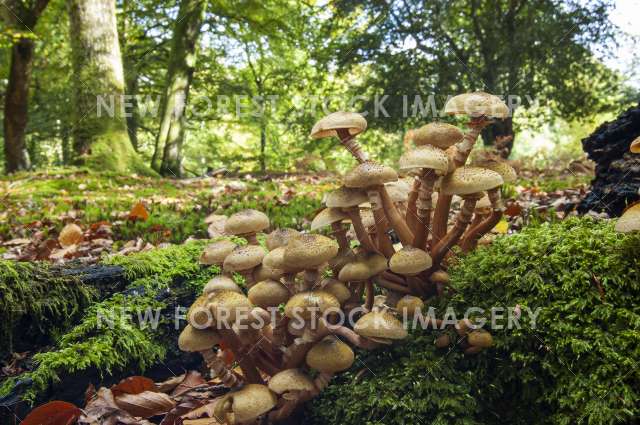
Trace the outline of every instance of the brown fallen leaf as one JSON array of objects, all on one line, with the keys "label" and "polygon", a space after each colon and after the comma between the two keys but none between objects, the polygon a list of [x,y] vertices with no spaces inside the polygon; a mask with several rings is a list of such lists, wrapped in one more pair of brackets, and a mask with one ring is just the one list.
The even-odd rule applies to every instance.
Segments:
[{"label": "brown fallen leaf", "polygon": [[169,393],[175,389],[185,378],[186,374],[181,374],[183,375],[175,376],[170,378],[165,381],[155,384],[156,391],[165,393]]},{"label": "brown fallen leaf", "polygon": [[68,425],[73,424],[82,413],[80,409],[76,406],[74,404],[62,401],[53,401],[40,406],[29,413],[20,424],[27,425]]},{"label": "brown fallen leaf", "polygon": [[183,381],[175,388],[171,394],[171,397],[175,398],[195,388],[206,384],[206,380],[203,378],[199,372],[191,370],[185,376]]},{"label": "brown fallen leaf", "polygon": [[83,233],[81,228],[77,225],[73,223],[68,223],[70,224],[65,225],[59,234],[58,241],[63,248],[73,245],[79,244],[83,239]]},{"label": "brown fallen leaf", "polygon": [[[220,398],[216,398],[211,402],[193,410],[179,417],[184,420],[188,419],[197,419],[206,418],[215,422],[206,422],[213,424],[218,424],[215,418],[215,407],[217,403]],[[182,422],[186,424],[186,421]]]},{"label": "brown fallen leaf", "polygon": [[142,376],[132,376],[122,380],[117,384],[111,387],[111,390],[114,396],[117,397],[123,394],[138,394],[147,391],[156,391],[156,386],[153,380]]},{"label": "brown fallen leaf", "polygon": [[145,391],[138,394],[123,394],[116,397],[115,402],[118,407],[132,415],[144,418],[148,418],[154,416],[166,413],[175,407],[175,402],[166,394],[153,391]]},{"label": "brown fallen leaf", "polygon": [[179,422],[181,416],[198,408],[204,405],[208,401],[202,400],[192,399],[188,399],[182,401],[171,410],[167,414],[163,419],[159,425],[173,425]]},{"label": "brown fallen leaf", "polygon": [[49,256],[49,258],[55,260],[59,260],[70,257],[71,256],[77,251],[77,245],[70,245],[61,249],[57,249],[53,250]]},{"label": "brown fallen leaf", "polygon": [[31,239],[21,238],[17,238],[9,240],[3,243],[4,246],[14,246],[25,245],[31,243]]},{"label": "brown fallen leaf", "polygon": [[129,213],[128,218],[129,220],[134,221],[138,220],[142,221],[146,221],[149,217],[149,213],[142,202],[137,202],[133,207]]},{"label": "brown fallen leaf", "polygon": [[103,387],[99,389],[96,395],[87,405],[83,410],[83,415],[78,418],[78,425],[84,425],[153,425],[151,422],[135,417],[118,407],[114,399],[113,393],[108,389]]}]

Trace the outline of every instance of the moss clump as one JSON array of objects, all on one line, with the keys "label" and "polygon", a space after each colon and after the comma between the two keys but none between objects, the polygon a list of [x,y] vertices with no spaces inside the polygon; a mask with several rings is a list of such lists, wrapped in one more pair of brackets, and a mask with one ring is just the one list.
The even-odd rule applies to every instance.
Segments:
[{"label": "moss clump", "polygon": [[488,312],[493,307],[512,308],[519,304],[523,312],[540,308],[534,328],[525,312],[519,329],[492,329],[490,320],[486,326],[494,336],[496,346],[474,357],[464,357],[458,348],[450,352],[432,348],[437,332],[415,331],[410,340],[398,347],[369,354],[356,364],[358,369],[368,367],[375,375],[367,372],[360,383],[353,383],[353,373],[345,376],[346,386],[332,385],[308,410],[308,420],[312,423],[369,423],[392,424],[410,423],[555,424],[613,424],[632,423],[640,414],[640,370],[636,363],[640,357],[640,239],[637,235],[622,235],[613,231],[613,223],[573,218],[558,224],[529,227],[519,234],[504,237],[464,258],[450,270],[456,296],[439,301],[438,312],[449,306],[462,316],[468,307],[479,307]]}]

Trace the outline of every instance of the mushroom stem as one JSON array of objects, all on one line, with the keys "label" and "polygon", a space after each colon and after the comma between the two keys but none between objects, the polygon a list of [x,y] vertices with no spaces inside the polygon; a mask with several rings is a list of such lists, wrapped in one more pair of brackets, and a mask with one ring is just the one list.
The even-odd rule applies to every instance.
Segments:
[{"label": "mushroom stem", "polygon": [[243,348],[241,343],[238,337],[234,331],[230,329],[221,327],[218,331],[222,337],[224,341],[232,351],[239,364],[245,378],[248,383],[253,383],[262,384],[264,383],[257,369]]},{"label": "mushroom stem", "polygon": [[250,289],[256,282],[253,276],[253,272],[256,268],[251,268],[253,269],[243,270],[238,272],[245,280],[248,289]]},{"label": "mushroom stem", "polygon": [[314,380],[314,388],[310,393],[311,398],[315,397],[326,388],[329,384],[334,375],[333,373],[320,372],[318,376]]},{"label": "mushroom stem", "polygon": [[303,286],[299,291],[302,292],[314,288],[320,277],[320,272],[316,269],[308,269],[304,271]]},{"label": "mushroom stem", "polygon": [[413,234],[399,213],[392,201],[384,185],[378,185],[376,188],[380,195],[382,206],[391,226],[395,231],[403,245],[406,246],[411,245],[414,239]]},{"label": "mushroom stem", "polygon": [[379,249],[386,258],[390,258],[395,252],[393,245],[387,233],[389,229],[387,219],[381,204],[380,194],[374,190],[369,190],[368,193],[369,198],[373,212],[376,230],[377,244]]},{"label": "mushroom stem", "polygon": [[374,287],[373,283],[371,279],[368,279],[365,283],[365,292],[366,294],[364,310],[371,312],[373,307],[374,301]]},{"label": "mushroom stem", "polygon": [[300,338],[296,338],[292,344],[286,348],[283,360],[284,365],[283,369],[287,369],[294,368],[298,367],[304,360],[307,353],[312,347],[313,343],[305,341]]},{"label": "mushroom stem", "polygon": [[212,372],[212,377],[219,377],[224,387],[233,388],[239,386],[241,383],[237,376],[226,367],[223,360],[217,357],[213,350],[206,350],[201,352],[202,355],[207,366]]},{"label": "mushroom stem", "polygon": [[389,281],[393,282],[400,285],[406,285],[406,280],[405,278],[390,271],[385,271],[382,273],[382,277]]},{"label": "mushroom stem", "polygon": [[417,214],[417,205],[416,205],[419,195],[419,191],[421,184],[421,180],[418,178],[414,179],[412,190],[411,190],[409,194],[406,216],[406,222],[410,229],[412,229],[415,233],[419,222]]},{"label": "mushroom stem", "polygon": [[475,248],[479,239],[496,226],[502,217],[504,209],[500,193],[500,188],[496,188],[487,192],[492,206],[492,213],[480,223],[474,226],[467,232],[460,245],[463,252],[468,252]]},{"label": "mushroom stem", "polygon": [[471,220],[475,206],[475,205],[482,195],[480,192],[475,194],[464,196],[464,201],[453,228],[433,247],[431,256],[433,261],[433,264],[431,270],[434,271],[440,267],[440,263],[450,248],[456,244],[466,229]]},{"label": "mushroom stem", "polygon": [[259,243],[257,239],[255,231],[241,236],[247,240],[248,244],[253,245],[259,245]]},{"label": "mushroom stem", "polygon": [[341,325],[335,325],[324,322],[323,328],[316,334],[316,341],[321,339],[330,334],[332,334],[343,338],[352,345],[360,348],[369,350],[377,348],[382,345],[358,334],[354,331]]},{"label": "mushroom stem", "polygon": [[331,224],[332,230],[332,235],[336,240],[339,246],[339,250],[338,255],[339,256],[345,255],[350,249],[349,242],[346,236],[348,230],[339,222],[334,222]]},{"label": "mushroom stem", "polygon": [[287,397],[282,396],[276,410],[270,412],[268,416],[270,423],[277,423],[291,416],[291,415],[296,408],[298,404],[312,398],[311,391],[289,391]]},{"label": "mushroom stem", "polygon": [[414,237],[413,246],[422,249],[426,249],[426,244],[428,237],[431,217],[431,213],[433,208],[432,199],[433,188],[438,177],[434,170],[426,170],[420,179],[421,183],[419,191],[419,197],[417,207],[417,215],[418,219],[416,224],[417,228],[414,228]]},{"label": "mushroom stem", "polygon": [[406,286],[391,282],[381,277],[377,277],[374,281],[379,286],[387,289],[393,291],[405,294],[410,294],[411,290]]},{"label": "mushroom stem", "polygon": [[365,250],[371,252],[379,252],[375,246],[370,238],[368,233],[363,224],[359,212],[359,208],[356,206],[354,207],[344,209],[345,213],[349,216],[354,227],[355,232],[358,239],[362,245]]},{"label": "mushroom stem", "polygon": [[258,348],[257,350],[253,350],[250,354],[251,357],[256,364],[259,369],[265,373],[271,376],[276,374],[282,370]]},{"label": "mushroom stem", "polygon": [[348,129],[341,128],[336,130],[338,137],[345,148],[353,155],[356,160],[360,163],[367,162],[368,158],[365,152],[361,148],[360,144],[355,140],[355,136],[351,134]]},{"label": "mushroom stem", "polygon": [[275,312],[275,321],[272,334],[273,336],[273,342],[276,347],[286,345],[287,333],[288,317],[279,312]]}]

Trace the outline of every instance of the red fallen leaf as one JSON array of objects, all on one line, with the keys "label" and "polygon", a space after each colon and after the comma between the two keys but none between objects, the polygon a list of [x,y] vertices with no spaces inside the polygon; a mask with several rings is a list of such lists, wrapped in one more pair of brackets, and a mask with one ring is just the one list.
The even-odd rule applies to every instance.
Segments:
[{"label": "red fallen leaf", "polygon": [[513,217],[521,215],[522,211],[522,208],[518,202],[513,202],[508,204],[506,208],[504,214]]},{"label": "red fallen leaf", "polygon": [[147,391],[155,391],[156,387],[155,383],[151,379],[141,376],[133,376],[122,380],[117,384],[111,387],[111,391],[113,392],[114,396],[118,396],[124,394],[138,394]]},{"label": "red fallen leaf", "polygon": [[200,373],[192,370],[187,373],[184,378],[182,382],[175,388],[171,394],[171,397],[176,397],[181,395],[193,389],[207,383]]},{"label": "red fallen leaf", "polygon": [[153,391],[145,391],[138,394],[123,394],[115,398],[115,403],[119,408],[136,417],[148,418],[154,416],[166,413],[175,408],[175,402],[166,394]]},{"label": "red fallen leaf", "polygon": [[71,403],[60,401],[53,401],[40,406],[29,413],[20,424],[23,425],[69,425],[75,422],[76,420],[82,413],[78,407]]},{"label": "red fallen leaf", "polygon": [[149,217],[149,213],[142,202],[137,202],[133,207],[129,213],[128,218],[129,220],[134,221],[138,220],[142,221],[146,221]]},{"label": "red fallen leaf", "polygon": [[103,221],[96,222],[91,224],[90,227],[90,231],[92,232],[96,232],[99,228],[103,226],[107,226],[110,227],[111,225],[111,223],[107,221],[103,220]]}]

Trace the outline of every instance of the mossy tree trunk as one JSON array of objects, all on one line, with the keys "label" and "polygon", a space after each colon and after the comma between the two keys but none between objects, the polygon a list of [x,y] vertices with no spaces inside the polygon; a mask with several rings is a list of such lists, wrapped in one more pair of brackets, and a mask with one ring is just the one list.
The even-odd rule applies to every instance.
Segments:
[{"label": "mossy tree trunk", "polygon": [[117,33],[115,0],[69,0],[70,30],[75,87],[75,107],[73,135],[74,151],[77,157],[76,162],[98,169],[120,172],[149,172],[135,152],[129,138],[123,106],[125,86],[122,61]]},{"label": "mossy tree trunk", "polygon": [[190,86],[192,81],[197,57],[197,46],[207,0],[182,0],[174,31],[172,47],[170,56],[165,89],[162,102],[160,127],[156,140],[155,150],[152,160],[152,167],[163,175],[179,177],[182,175],[182,151],[185,133],[186,106],[188,102]]},{"label": "mossy tree trunk", "polygon": [[29,89],[35,44],[32,31],[38,19],[50,0],[38,0],[28,4],[19,0],[12,0],[4,2],[1,12],[3,20],[7,25],[25,34],[14,41],[12,46],[9,78],[5,96],[3,127],[4,125],[4,142],[5,168],[7,173],[28,169],[31,166],[25,140],[25,132],[28,120],[28,109]]}]

